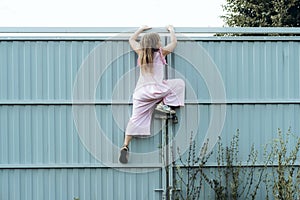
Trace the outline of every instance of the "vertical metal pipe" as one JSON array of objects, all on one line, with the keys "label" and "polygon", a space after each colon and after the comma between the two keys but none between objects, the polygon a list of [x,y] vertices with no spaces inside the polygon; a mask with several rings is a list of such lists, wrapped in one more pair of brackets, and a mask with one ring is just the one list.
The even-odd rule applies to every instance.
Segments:
[{"label": "vertical metal pipe", "polygon": [[169,183],[170,175],[170,171],[169,166],[170,168],[169,161],[169,155],[170,157],[169,152],[169,115],[166,120],[165,129],[166,127],[166,133],[165,131],[166,135],[166,157],[165,155],[166,159],[165,164],[166,164],[165,168],[166,172],[166,200],[170,200],[170,181]]}]

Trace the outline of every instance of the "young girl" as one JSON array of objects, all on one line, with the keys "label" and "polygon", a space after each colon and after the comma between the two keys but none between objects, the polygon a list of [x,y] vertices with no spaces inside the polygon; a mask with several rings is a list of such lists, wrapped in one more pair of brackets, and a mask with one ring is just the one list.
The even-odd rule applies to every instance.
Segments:
[{"label": "young girl", "polygon": [[125,134],[124,146],[121,149],[119,160],[122,163],[127,163],[128,161],[129,150],[128,146],[133,136],[141,136],[150,135],[150,131],[151,119],[154,109],[166,113],[174,114],[176,112],[169,107],[172,107],[184,106],[184,100],[185,84],[183,80],[179,79],[163,80],[164,71],[164,67],[166,64],[165,56],[172,52],[175,49],[177,41],[173,26],[168,26],[167,29],[170,32],[171,42],[163,48],[160,40],[160,36],[156,33],[147,33],[141,38],[140,43],[136,41],[140,33],[151,28],[147,26],[142,26],[130,37],[129,42],[132,48],[138,55],[138,64],[140,68],[140,75],[133,96],[133,110],[132,115],[128,123]]}]

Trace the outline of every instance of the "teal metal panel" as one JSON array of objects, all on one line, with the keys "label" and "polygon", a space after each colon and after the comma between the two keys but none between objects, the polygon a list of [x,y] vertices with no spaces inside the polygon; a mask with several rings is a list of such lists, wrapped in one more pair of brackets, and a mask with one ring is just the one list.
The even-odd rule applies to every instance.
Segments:
[{"label": "teal metal panel", "polygon": [[[226,42],[222,41],[203,41],[198,43],[199,48],[204,48],[215,64],[220,72],[226,89],[226,102],[240,103],[243,102],[274,102],[300,101],[299,90],[299,68],[300,44],[296,41],[290,41],[286,42],[280,41],[276,41],[272,42],[268,41],[230,41]],[[177,71],[185,76],[185,77],[194,87],[197,93],[197,99],[200,101],[209,102],[210,99],[206,84],[200,74],[195,72],[195,67],[175,52],[186,51],[193,53],[196,49],[191,49],[191,42],[187,41],[179,43],[174,53],[174,66]],[[202,66],[201,58],[196,65]]]},{"label": "teal metal panel", "polygon": [[0,130],[1,134],[1,158],[0,164],[25,165],[39,164],[80,163],[84,163],[91,162],[91,156],[87,153],[81,145],[76,133],[71,113],[71,107],[67,106],[0,106],[1,126]]},{"label": "teal metal panel", "polygon": [[79,169],[73,168],[75,169],[18,169],[0,170],[0,198],[3,200],[15,200],[22,199],[22,200],[47,199],[114,199],[124,200],[129,199],[135,200],[146,199],[153,200],[162,199],[161,194],[154,191],[155,189],[160,187],[159,179],[154,179],[152,178],[160,176],[159,171],[144,173],[139,173],[139,169],[130,169],[131,173],[127,173],[110,169],[85,168]]},{"label": "teal metal panel", "polygon": [[[199,45],[205,49],[220,71],[226,88],[227,102],[233,102],[244,101],[248,102],[286,100],[299,100],[299,60],[300,48],[299,43],[295,41],[285,42],[252,42],[248,41],[240,42],[236,42],[200,42]],[[1,101],[46,101],[70,102],[72,99],[72,89],[76,75],[80,66],[84,60],[99,43],[91,42],[53,42],[1,42],[0,48],[1,54]],[[112,95],[113,88],[118,80],[126,73],[134,68],[135,64],[135,58],[127,45],[124,45],[125,42],[118,42],[112,43],[108,42],[105,44],[106,52],[98,58],[100,60],[94,64],[101,64],[103,58],[108,63],[107,70],[101,78],[96,91],[96,101],[108,100]],[[196,91],[199,96],[198,100],[209,101],[209,95],[202,77],[193,72],[193,66],[189,65],[187,61],[177,56],[175,51],[174,59],[175,69],[179,72],[193,84],[198,85]],[[189,51],[189,42],[180,42],[177,48]],[[126,48],[120,52],[128,52],[117,59],[110,60],[118,55],[118,51],[114,51],[114,49]],[[128,94],[124,99],[128,101]],[[100,65],[94,67],[104,67]],[[187,67],[178,67],[182,65]],[[134,87],[133,83],[130,88]]]},{"label": "teal metal panel", "polygon": [[[0,48],[1,54],[1,83],[2,87],[1,97],[1,101],[40,101],[71,101],[72,95],[72,89],[76,75],[83,61],[86,57],[100,42],[66,42],[62,41],[58,42],[49,41],[43,42],[13,42],[1,42]],[[110,58],[104,55],[100,58],[109,60]]]},{"label": "teal metal panel", "polygon": [[[223,145],[229,145],[234,134],[236,134],[238,129],[240,134],[239,143],[240,147],[239,152],[239,157],[243,163],[246,163],[252,144],[259,152],[257,165],[263,164],[264,157],[264,146],[271,143],[274,138],[278,137],[278,129],[281,129],[285,133],[290,127],[293,134],[298,134],[300,127],[300,119],[296,116],[300,115],[300,104],[263,104],[250,104],[228,104],[226,107],[226,119],[220,136],[221,136]],[[180,111],[179,125],[175,126],[174,133],[179,134],[184,133],[180,140],[175,140],[175,147],[177,143],[183,143],[184,140],[187,146],[189,145],[190,135],[192,131],[198,148],[200,148],[204,140],[208,133],[208,127],[219,123],[217,121],[213,121],[211,112],[212,106],[209,104],[189,105],[184,106],[186,107]],[[209,166],[217,166],[216,159],[218,149],[215,146],[213,155],[207,164]],[[217,142],[212,140],[219,133],[213,133],[212,135],[208,135],[209,141],[210,143]],[[183,153],[189,149],[180,149],[180,152]],[[196,129],[192,128],[193,123],[197,124]],[[215,105],[220,108],[221,110],[221,105]],[[294,144],[290,144],[292,148]],[[198,115],[198,118],[193,117]]]},{"label": "teal metal panel", "polygon": [[[134,54],[129,52],[118,60],[111,59],[119,54],[114,50],[122,47],[129,49],[128,43],[123,41],[114,43],[110,41],[103,42],[99,41],[84,42],[66,41],[1,41],[0,46],[1,87],[0,98],[1,105],[0,110],[0,156],[1,199],[73,199],[77,197],[84,199],[162,199],[162,194],[153,190],[161,188],[161,163],[158,152],[155,158],[144,163],[140,160],[131,159],[132,164],[125,166],[134,168],[126,168],[118,163],[118,151],[123,141],[124,133],[114,119],[112,111],[111,98],[113,89],[119,77],[135,66],[135,59]],[[72,112],[74,83],[81,66],[97,46],[105,45],[105,49],[98,56],[93,69],[104,67],[103,63],[108,65],[106,73],[99,81],[98,87],[94,90],[89,86],[92,77],[88,77],[78,89],[83,91],[83,96],[93,97],[93,93],[97,99],[85,99],[79,106],[84,109],[93,107],[102,128],[113,143],[113,147],[106,149],[104,141],[94,141],[101,153],[101,157],[95,157],[81,142]],[[156,144],[149,149],[157,150],[160,143],[159,134],[147,141],[141,141],[139,146],[133,147],[132,154],[136,151],[147,152],[147,145],[150,141]],[[90,115],[85,115],[81,117],[86,123],[84,131],[93,131],[93,125],[89,121]],[[126,111],[126,116],[128,119],[128,102],[122,106],[123,103],[114,105]],[[109,166],[101,161],[108,159],[114,161]],[[129,101],[128,94],[123,92],[122,97],[126,96]],[[154,126],[162,126],[157,121]]]},{"label": "teal metal panel", "polygon": [[[160,120],[154,119],[151,127],[154,134],[148,138],[136,138],[131,145],[131,159],[129,164],[125,166],[118,163],[118,148],[122,145],[124,130],[131,112],[131,97],[139,72],[136,66],[136,57],[124,39],[99,40],[61,39],[44,40],[32,38],[27,41],[6,39],[0,42],[0,195],[0,199],[72,199],[76,197],[83,199],[162,199],[162,194],[154,191],[163,187],[163,168],[161,149],[163,139]],[[199,147],[206,137],[213,138],[219,134],[227,144],[236,130],[240,129],[241,156],[248,154],[252,143],[259,149],[276,135],[278,127],[285,131],[291,126],[293,132],[298,133],[300,129],[299,84],[300,44],[297,38],[277,41],[273,37],[244,39],[242,37],[217,39],[207,39],[195,41],[184,38],[180,40],[174,54],[168,57],[169,66],[168,71],[169,78],[184,78],[186,83],[186,106],[178,111],[179,124],[172,128],[173,133],[181,137],[174,139],[176,145],[188,145],[190,133],[194,134]],[[94,153],[82,140],[82,133],[92,138],[98,136],[97,127],[93,120],[97,122],[110,144],[103,140],[89,141],[99,155]],[[211,90],[216,90],[217,81],[225,88],[225,99],[219,98]],[[221,132],[211,136],[207,135],[209,128],[215,124],[223,126]],[[212,171],[216,165],[214,154],[208,164]],[[87,64],[89,72],[80,77],[80,72]],[[189,52],[194,59],[190,60],[183,56],[182,52]],[[209,189],[204,196],[211,196]],[[216,31],[215,28],[201,31]],[[262,150],[258,161],[262,161]],[[250,31],[252,30],[232,30],[229,31]],[[82,123],[79,127],[76,119]],[[191,33],[198,32],[190,29]],[[73,112],[77,108],[80,112]],[[97,29],[88,31],[95,32]]]},{"label": "teal metal panel", "polygon": [[[23,165],[30,167],[38,166],[41,167],[65,166],[72,165],[78,166],[91,164],[101,166],[107,166],[107,162],[111,163],[110,167],[123,167],[118,162],[118,158],[119,148],[122,144],[124,136],[124,126],[120,126],[114,119],[111,105],[97,105],[95,109],[100,126],[107,138],[111,141],[111,145],[106,146],[105,140],[101,140],[93,141],[99,156],[90,153],[81,142],[80,137],[80,131],[87,135],[91,132],[95,131],[90,119],[94,115],[83,115],[80,119],[84,121],[85,125],[82,129],[78,131],[73,120],[72,106],[64,105],[26,105],[28,106],[21,105],[13,106],[9,105],[7,106],[0,106],[0,133],[1,131],[0,140],[0,167],[10,167],[10,165],[20,167]],[[151,165],[156,167],[161,166],[159,156],[159,147],[161,144],[160,133],[159,135],[161,125],[159,120],[154,121],[152,129],[157,133],[148,139],[136,139],[132,147],[132,154],[137,153],[141,153],[154,152],[152,159],[143,160],[143,155],[139,158],[132,157],[131,163],[135,166],[138,165],[143,167]],[[115,105],[120,113],[125,111],[124,106]],[[80,109],[92,109],[96,106],[86,106],[82,105]]]}]

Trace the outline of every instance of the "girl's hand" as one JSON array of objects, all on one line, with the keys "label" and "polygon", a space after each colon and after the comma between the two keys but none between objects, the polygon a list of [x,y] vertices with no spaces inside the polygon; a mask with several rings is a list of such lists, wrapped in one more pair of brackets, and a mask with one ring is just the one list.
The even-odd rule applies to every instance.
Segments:
[{"label": "girl's hand", "polygon": [[139,28],[142,32],[143,31],[148,30],[152,28],[153,27],[146,26],[148,25],[144,25]]},{"label": "girl's hand", "polygon": [[140,33],[144,32],[143,31],[151,29],[152,28],[146,25],[144,25],[142,26],[135,31],[133,35],[130,36],[129,41],[130,45],[134,51],[135,51],[138,55],[141,49],[139,42],[136,41]]},{"label": "girl's hand", "polygon": [[166,27],[169,32],[174,32],[174,27],[171,25],[169,25]]}]

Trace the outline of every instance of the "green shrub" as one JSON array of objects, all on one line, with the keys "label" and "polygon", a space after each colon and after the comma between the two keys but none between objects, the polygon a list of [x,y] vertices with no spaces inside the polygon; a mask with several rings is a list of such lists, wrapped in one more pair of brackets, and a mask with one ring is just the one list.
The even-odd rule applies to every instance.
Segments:
[{"label": "green shrub", "polygon": [[[252,145],[246,162],[243,163],[239,155],[239,129],[231,140],[229,145],[224,146],[220,137],[215,150],[217,152],[216,159],[217,167],[207,166],[206,165],[213,152],[207,152],[208,140],[201,149],[197,150],[195,141],[191,140],[186,159],[184,159],[178,148],[179,161],[175,168],[177,180],[175,181],[174,188],[177,191],[174,196],[177,200],[181,199],[190,200],[199,199],[203,188],[206,183],[214,192],[215,199],[220,200],[257,199],[257,194],[259,189],[263,189],[262,182],[265,186],[265,199],[288,200],[300,200],[300,169],[299,165],[300,137],[292,134],[290,130],[284,135],[278,128],[278,137],[269,144],[264,147],[264,159],[261,164],[257,164],[258,152]],[[208,169],[213,169],[210,173]]]},{"label": "green shrub", "polygon": [[265,181],[268,186],[268,194],[271,187],[274,199],[279,200],[291,200],[300,199],[300,173],[299,162],[297,168],[296,162],[299,155],[300,141],[300,137],[295,135],[291,134],[291,129],[288,130],[286,134],[282,134],[282,130],[278,129],[278,138],[274,139],[271,144],[269,149],[267,149],[267,154],[269,154],[271,159],[268,164],[272,167],[271,173],[267,175]]}]

